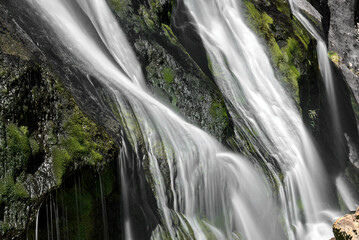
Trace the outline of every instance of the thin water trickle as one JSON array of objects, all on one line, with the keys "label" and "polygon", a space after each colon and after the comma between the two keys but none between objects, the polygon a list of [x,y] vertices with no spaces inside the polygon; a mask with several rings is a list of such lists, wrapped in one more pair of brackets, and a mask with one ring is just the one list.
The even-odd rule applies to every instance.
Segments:
[{"label": "thin water trickle", "polygon": [[352,189],[351,188],[350,184],[348,183],[343,175],[339,175],[336,180],[336,184],[338,191],[338,193],[346,208],[351,211],[355,211],[357,207],[358,203],[354,197],[355,196]]},{"label": "thin water trickle", "polygon": [[102,176],[100,173],[99,178],[100,191],[101,199],[101,204],[102,214],[103,226],[104,236],[104,240],[108,240],[109,239],[108,234],[108,229],[107,216],[106,203],[104,195],[103,184]]},{"label": "thin water trickle", "polygon": [[48,202],[46,199],[46,214],[47,228],[47,234],[48,240],[50,240],[50,230],[49,215]]},{"label": "thin water trickle", "polygon": [[35,240],[40,240],[38,239],[39,223],[39,217],[40,211],[42,204],[43,203],[41,203],[38,209],[36,216],[36,220],[35,233]]},{"label": "thin water trickle", "polygon": [[[303,25],[312,36],[316,39],[317,43],[317,53],[320,70],[325,86],[326,94],[330,109],[330,115],[334,131],[335,135],[336,134],[334,143],[335,145],[335,152],[343,152],[343,144],[344,136],[339,117],[338,103],[336,95],[336,91],[334,85],[334,80],[333,76],[332,69],[328,55],[328,50],[325,42],[315,28],[309,21],[301,12],[298,6],[297,0],[289,0],[290,5],[292,11],[294,15]],[[337,155],[341,158],[343,156],[340,154]],[[340,162],[343,159],[339,159]]]},{"label": "thin water trickle", "polygon": [[118,158],[119,163],[120,181],[122,200],[123,222],[124,235],[124,239],[129,240],[133,240],[133,232],[130,213],[129,210],[130,209],[129,202],[128,189],[126,163],[127,159],[130,159],[128,155],[128,152],[126,144],[124,140],[122,140],[122,145]]}]

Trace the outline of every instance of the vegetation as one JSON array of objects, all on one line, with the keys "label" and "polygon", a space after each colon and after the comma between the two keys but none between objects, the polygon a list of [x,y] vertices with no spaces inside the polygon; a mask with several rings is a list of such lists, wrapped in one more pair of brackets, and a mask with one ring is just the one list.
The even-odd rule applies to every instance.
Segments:
[{"label": "vegetation", "polygon": [[[299,101],[299,89],[298,82],[301,76],[301,72],[299,69],[299,63],[305,60],[304,52],[307,50],[309,42],[309,37],[303,28],[297,20],[293,19],[288,25],[293,27],[293,33],[285,32],[278,35],[275,31],[275,24],[272,18],[265,12],[260,12],[254,4],[250,1],[247,0],[244,2],[246,7],[250,24],[257,34],[264,39],[267,44],[272,62],[289,89],[291,90],[294,97]],[[290,12],[287,7],[287,4],[281,3],[281,1],[276,1],[277,9],[289,16]],[[279,37],[287,42],[280,47],[277,40]]]},{"label": "vegetation", "polygon": [[328,55],[332,62],[334,62],[338,67],[340,60],[340,58],[337,52],[331,51],[330,52],[329,50]]},{"label": "vegetation", "polygon": [[169,67],[165,67],[162,71],[162,72],[164,79],[168,84],[173,82],[174,80],[175,75],[174,71],[170,68]]}]

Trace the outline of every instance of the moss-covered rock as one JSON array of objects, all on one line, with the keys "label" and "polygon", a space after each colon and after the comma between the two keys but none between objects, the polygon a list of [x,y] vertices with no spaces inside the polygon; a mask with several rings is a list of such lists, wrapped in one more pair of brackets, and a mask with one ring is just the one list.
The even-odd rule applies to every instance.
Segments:
[{"label": "moss-covered rock", "polygon": [[34,218],[36,210],[47,194],[60,186],[64,177],[85,166],[90,166],[98,171],[115,158],[117,148],[108,134],[92,120],[84,115],[69,92],[64,88],[56,75],[47,65],[46,60],[24,32],[12,20],[1,6],[0,27],[0,100],[1,104],[0,115],[0,239],[10,239],[19,235]]},{"label": "moss-covered rock", "polygon": [[308,127],[314,132],[319,132],[319,122],[321,117],[320,105],[322,101],[324,93],[315,46],[316,42],[315,40],[292,14],[288,1],[282,0],[269,1],[265,0],[254,1],[250,0],[244,0],[244,7],[250,26],[263,41],[268,50],[267,50],[278,77],[290,92],[300,108],[303,118]]},{"label": "moss-covered rock", "polygon": [[154,94],[163,101],[172,106],[174,110],[186,117],[188,121],[197,125],[216,137],[221,140],[226,139],[230,133],[229,119],[223,119],[223,115],[211,114],[212,110],[213,104],[217,103],[219,110],[226,109],[223,98],[218,88],[212,81],[210,76],[206,75],[182,45],[170,27],[172,10],[175,6],[173,1],[168,0],[164,1],[153,0],[144,2],[136,0],[108,0],[121,25],[127,34],[130,42],[134,47],[134,49],[143,67],[149,86]]},{"label": "moss-covered rock", "polygon": [[270,57],[274,66],[287,87],[291,90],[292,94],[299,103],[299,83],[301,75],[307,73],[309,64],[315,64],[315,57],[313,60],[313,55],[308,48],[311,40],[311,36],[299,22],[295,17],[291,15],[289,4],[285,1],[281,0],[271,1],[263,1],[255,2],[247,0],[244,3],[246,7],[248,18],[251,26],[260,37],[264,39],[268,47]]}]

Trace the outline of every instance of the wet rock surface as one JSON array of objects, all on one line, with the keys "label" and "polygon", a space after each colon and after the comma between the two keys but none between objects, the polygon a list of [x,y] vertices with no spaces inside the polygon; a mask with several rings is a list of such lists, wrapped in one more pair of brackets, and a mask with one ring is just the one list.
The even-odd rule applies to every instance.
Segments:
[{"label": "wet rock surface", "polygon": [[336,240],[358,240],[359,238],[359,207],[354,214],[348,214],[343,217],[339,218],[333,225],[333,231]]},{"label": "wet rock surface", "polygon": [[357,21],[355,19],[355,15],[357,6],[354,1],[346,0],[328,0],[328,4],[331,16],[330,21],[330,25],[328,37],[328,47],[330,51],[334,51],[338,54],[339,58],[338,64],[354,94],[356,101],[359,102],[359,52],[358,29]]},{"label": "wet rock surface", "polygon": [[[154,0],[143,2],[136,0],[129,1],[117,0],[108,0],[108,2],[125,32],[137,55],[141,64],[149,86],[155,96],[186,118],[190,122],[200,127],[218,139],[223,141],[234,133],[230,128],[230,119],[228,119],[227,112],[223,97],[218,88],[214,83],[210,72],[208,68],[208,62],[201,42],[198,38],[191,45],[180,41],[182,37],[192,31],[192,37],[194,33],[192,28],[188,30],[181,29],[187,33],[181,33],[179,39],[176,35],[176,31],[172,32],[171,25],[175,23],[172,19],[172,12],[185,11],[171,1],[167,0],[164,1]],[[193,53],[193,49],[198,50]],[[181,22],[177,20],[178,25]]]},{"label": "wet rock surface", "polygon": [[88,165],[94,171],[99,171],[110,162],[114,160],[117,149],[112,139],[93,121],[84,115],[69,92],[65,89],[55,73],[48,65],[47,60],[37,46],[16,23],[2,5],[0,5],[0,98],[1,105],[0,112],[0,239],[12,239],[18,237],[34,219],[37,210],[47,195],[59,187],[64,179],[74,171]]}]

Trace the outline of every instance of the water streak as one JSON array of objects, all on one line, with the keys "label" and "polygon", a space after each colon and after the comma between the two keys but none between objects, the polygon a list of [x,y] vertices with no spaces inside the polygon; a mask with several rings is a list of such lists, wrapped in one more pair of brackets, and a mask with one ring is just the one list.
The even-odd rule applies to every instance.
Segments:
[{"label": "water streak", "polygon": [[345,176],[339,175],[336,180],[336,184],[338,191],[338,193],[340,197],[344,203],[346,208],[351,211],[355,211],[357,206],[357,202],[353,196],[355,196],[354,195],[349,183],[348,183],[344,177]]},{"label": "water streak", "polygon": [[[337,152],[343,152],[343,132],[340,121],[339,117],[338,104],[334,84],[334,80],[333,76],[332,69],[328,55],[328,50],[325,42],[315,28],[309,21],[301,12],[298,6],[298,0],[289,0],[290,5],[292,11],[294,15],[303,25],[312,36],[316,39],[317,43],[317,53],[320,70],[324,83],[327,97],[330,109],[330,114],[332,122],[333,127],[335,131],[336,135],[335,147]],[[338,156],[341,157],[341,154]]]},{"label": "water streak", "polygon": [[102,214],[103,226],[104,236],[104,240],[108,240],[109,239],[108,234],[108,227],[107,218],[106,201],[104,195],[103,185],[102,176],[100,173],[99,178],[100,191],[101,199],[101,206]]}]

